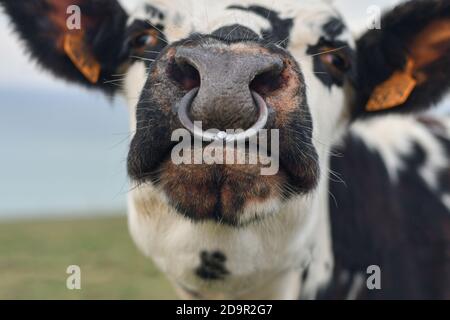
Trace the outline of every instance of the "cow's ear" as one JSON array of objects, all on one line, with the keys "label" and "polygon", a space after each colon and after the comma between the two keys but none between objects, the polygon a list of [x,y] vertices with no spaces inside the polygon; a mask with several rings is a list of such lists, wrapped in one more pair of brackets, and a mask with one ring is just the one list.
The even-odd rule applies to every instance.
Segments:
[{"label": "cow's ear", "polygon": [[357,82],[357,115],[398,111],[404,112],[424,110],[439,102],[443,96],[450,88],[450,0],[411,0],[386,13],[381,20],[381,29],[370,30],[357,41],[359,78]]},{"label": "cow's ear", "polygon": [[4,7],[5,12],[9,15],[16,30],[24,41],[30,54],[46,69],[51,71],[56,76],[94,88],[100,88],[109,92],[114,90],[114,86],[105,83],[113,74],[118,73],[123,66],[126,58],[123,53],[123,47],[127,14],[116,0],[0,0],[0,4]]}]

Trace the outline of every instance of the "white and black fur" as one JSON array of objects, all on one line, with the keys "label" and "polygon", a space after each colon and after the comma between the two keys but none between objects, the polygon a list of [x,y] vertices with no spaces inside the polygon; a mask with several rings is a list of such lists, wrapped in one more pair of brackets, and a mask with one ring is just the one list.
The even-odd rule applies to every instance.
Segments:
[{"label": "white and black fur", "polygon": [[[339,298],[450,298],[450,139],[450,120],[438,120],[387,111],[376,117],[364,111],[364,107],[375,87],[404,66],[409,41],[435,19],[450,19],[450,4],[445,0],[412,1],[385,15],[382,30],[372,30],[355,41],[339,14],[328,1],[299,0],[207,1],[144,0],[138,11],[126,13],[115,0],[79,0],[70,2],[81,6],[92,22],[87,28],[87,40],[102,66],[101,82],[90,85],[54,43],[62,31],[46,19],[53,1],[34,0],[12,1],[0,0],[34,58],[57,76],[114,94],[124,94],[128,102],[131,118],[131,132],[135,133],[131,144],[129,170],[133,185],[128,202],[129,229],[136,244],[143,253],[151,258],[173,283],[182,298],[260,299]],[[296,165],[314,173],[307,188],[295,190],[287,197],[274,195],[258,203],[242,204],[230,219],[200,218],[195,213],[179,210],[170,193],[158,184],[146,162],[156,163],[144,145],[159,148],[169,133],[156,125],[141,125],[150,116],[164,124],[164,117],[147,100],[155,101],[158,90],[151,76],[170,49],[187,41],[202,41],[203,46],[239,47],[264,46],[294,59],[304,88],[302,114],[290,113],[290,119],[307,119],[301,125],[311,142],[300,147],[315,161]],[[425,109],[437,102],[450,86],[450,53],[446,47],[445,54],[422,71],[428,76],[406,103],[395,110],[406,112]],[[369,291],[353,285],[369,265],[380,265],[382,272],[382,291]],[[140,28],[157,32],[158,44],[143,51],[133,47]],[[116,73],[125,73],[122,90],[106,85]],[[334,67],[323,63],[322,55],[327,55]],[[158,97],[157,104],[174,97],[170,95]],[[326,53],[321,50],[325,47],[336,49]],[[151,107],[152,114],[145,113]]]}]

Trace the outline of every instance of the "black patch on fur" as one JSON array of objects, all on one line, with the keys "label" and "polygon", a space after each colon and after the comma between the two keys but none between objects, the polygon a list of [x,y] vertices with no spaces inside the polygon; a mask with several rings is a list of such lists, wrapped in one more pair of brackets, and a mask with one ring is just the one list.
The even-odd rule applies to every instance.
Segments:
[{"label": "black patch on fur", "polygon": [[254,5],[254,6],[245,7],[237,5],[233,5],[228,7],[228,9],[235,9],[239,10],[248,11],[256,14],[269,21],[272,28],[269,30],[263,30],[262,35],[264,40],[270,43],[276,43],[285,49],[289,45],[290,37],[291,30],[293,26],[293,19],[281,19],[278,13],[264,7]]},{"label": "black patch on fur", "polygon": [[209,252],[207,251],[202,251],[200,254],[201,264],[195,271],[196,275],[202,279],[210,281],[217,280],[222,280],[229,275],[229,271],[227,270],[225,265],[226,261],[226,256],[222,252],[218,251]]},{"label": "black patch on fur", "polygon": [[327,38],[334,39],[341,35],[345,29],[346,27],[343,21],[337,17],[333,17],[323,26],[323,30],[327,37]]},{"label": "black patch on fur", "polygon": [[145,9],[146,13],[150,15],[153,18],[157,17],[158,18],[161,20],[163,20],[165,17],[164,13],[159,9],[157,7],[153,6],[150,4],[145,4]]},{"label": "black patch on fur", "polygon": [[[450,19],[450,1],[444,0],[432,0],[428,1],[408,1],[389,12],[382,18],[380,30],[370,30],[357,41],[358,61],[358,78],[356,90],[358,94],[356,116],[364,114],[367,102],[376,86],[389,78],[395,71],[403,70],[408,53],[407,49],[413,38],[434,21],[441,19]],[[405,104],[387,111],[382,111],[377,113],[396,112],[406,112],[423,110],[439,102],[450,87],[450,49],[442,57],[422,70],[426,76],[426,81],[418,85]]]},{"label": "black patch on fur", "polygon": [[345,184],[330,178],[330,214],[335,265],[334,275],[327,292],[322,298],[335,299],[344,298],[348,292],[345,288],[349,283],[338,281],[346,274],[351,276],[357,273],[366,275],[367,266],[378,265],[382,271],[382,290],[369,290],[364,287],[358,298],[375,299],[447,299],[450,295],[450,258],[448,249],[450,245],[450,212],[441,201],[441,195],[430,189],[419,173],[428,156],[423,148],[416,144],[413,152],[403,157],[404,169],[398,171],[398,179],[396,183],[390,179],[387,169],[379,153],[369,148],[357,136],[347,135],[343,145],[334,151],[343,156],[331,158],[331,170],[338,172]]},{"label": "black patch on fur", "polygon": [[309,275],[310,269],[309,265],[308,267],[304,269],[301,276],[302,284],[304,284],[307,280]]},{"label": "black patch on fur", "polygon": [[[143,125],[138,125],[137,132],[134,136],[131,142],[127,162],[127,167],[128,175],[133,179],[137,181],[142,182],[147,179],[156,183],[159,178],[155,170],[165,157],[167,157],[172,146],[171,137],[170,119],[168,115],[155,108],[149,108],[139,107],[143,103],[139,103],[137,108],[136,115],[137,123]],[[144,90],[140,98],[150,105],[157,105],[154,98],[151,94],[149,90]],[[149,150],[147,146],[152,144],[153,150]]]},{"label": "black patch on fur", "polygon": [[257,41],[262,40],[255,32],[248,28],[244,26],[237,24],[228,26],[222,27],[216,30],[212,34],[212,36],[220,40],[227,42],[253,41]]}]

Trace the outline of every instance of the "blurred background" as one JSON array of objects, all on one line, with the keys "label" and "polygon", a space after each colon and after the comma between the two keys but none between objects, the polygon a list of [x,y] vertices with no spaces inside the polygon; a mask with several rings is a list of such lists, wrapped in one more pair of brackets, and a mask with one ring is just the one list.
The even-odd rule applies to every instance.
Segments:
[{"label": "blurred background", "polygon": [[[129,135],[127,107],[120,98],[110,101],[102,95],[58,81],[38,68],[29,58],[15,35],[13,35],[6,16],[0,11],[0,299],[51,298],[75,299],[104,298],[170,298],[175,297],[166,280],[135,249],[126,231],[126,196],[128,189],[126,174],[126,159]],[[384,8],[397,4],[398,0],[335,0],[336,4],[356,34],[364,30],[367,18],[366,9],[371,5],[378,5]],[[66,277],[65,270],[71,263],[82,267],[83,281],[82,290],[68,291],[65,285]],[[122,5],[131,9],[139,0],[124,0]],[[444,102],[438,112],[449,112],[450,102]]]}]

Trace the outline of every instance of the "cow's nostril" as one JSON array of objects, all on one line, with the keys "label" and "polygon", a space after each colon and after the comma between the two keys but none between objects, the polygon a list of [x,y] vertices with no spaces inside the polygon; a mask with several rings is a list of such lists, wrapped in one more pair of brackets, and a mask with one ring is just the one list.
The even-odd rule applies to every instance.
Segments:
[{"label": "cow's nostril", "polygon": [[273,92],[277,90],[282,86],[283,82],[282,74],[282,70],[278,68],[275,68],[268,71],[262,73],[258,75],[251,81],[250,85],[250,89],[256,92],[262,96],[265,97],[269,95]]},{"label": "cow's nostril", "polygon": [[195,88],[200,87],[201,82],[200,78],[200,74],[198,70],[191,64],[187,60],[181,59],[174,59],[169,65],[167,72],[168,72],[169,78],[176,82],[183,90],[189,91]]}]

